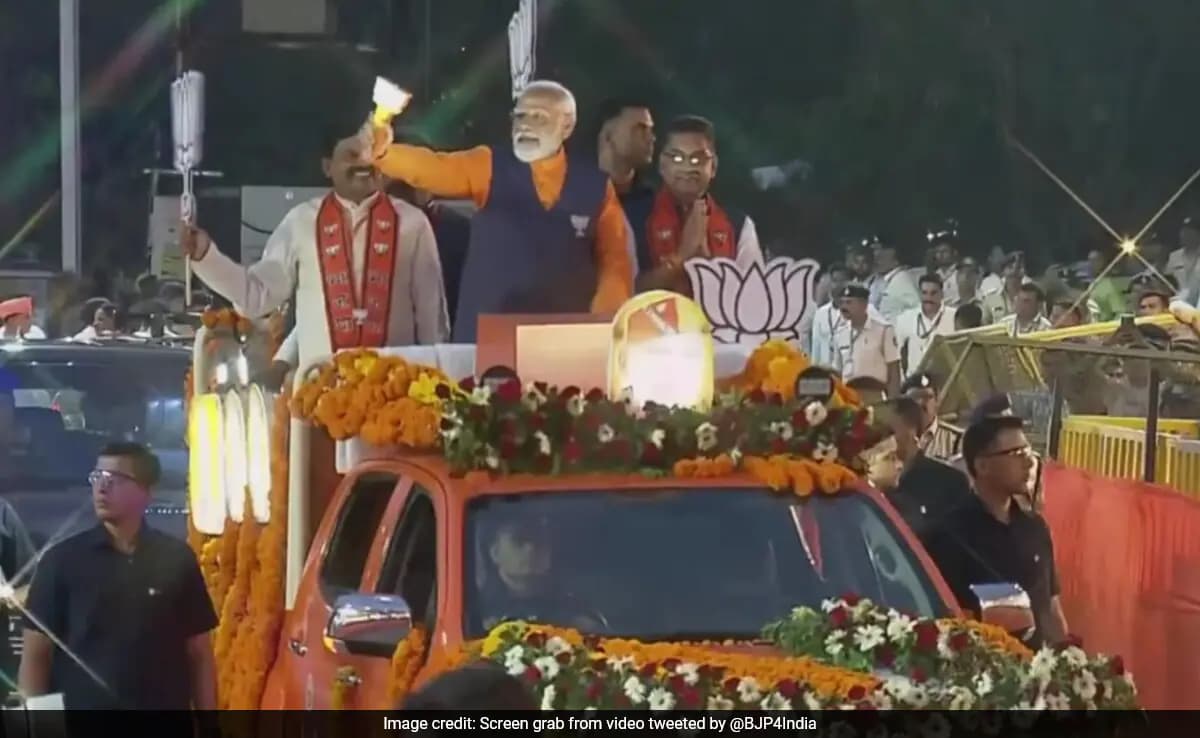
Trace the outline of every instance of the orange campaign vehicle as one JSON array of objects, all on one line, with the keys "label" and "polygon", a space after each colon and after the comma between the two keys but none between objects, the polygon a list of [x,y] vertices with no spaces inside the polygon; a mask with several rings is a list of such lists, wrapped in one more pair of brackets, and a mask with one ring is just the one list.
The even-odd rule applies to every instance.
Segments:
[{"label": "orange campaign vehicle", "polygon": [[[805,356],[782,340],[751,348],[716,346],[702,310],[683,296],[657,291],[634,297],[611,321],[577,316],[484,316],[477,345],[348,350],[302,369],[289,396],[272,398],[237,369],[250,340],[216,324],[197,340],[190,411],[192,539],[221,617],[216,642],[222,708],[392,708],[434,676],[474,660],[490,660],[526,682],[543,708],[815,709],[824,707],[1095,708],[1136,706],[1135,690],[1119,659],[1090,655],[1074,645],[1032,652],[1000,627],[964,619],[926,553],[886,499],[862,476],[887,446],[869,408],[835,378],[810,371]],[[984,602],[986,614],[1020,601]]]}]

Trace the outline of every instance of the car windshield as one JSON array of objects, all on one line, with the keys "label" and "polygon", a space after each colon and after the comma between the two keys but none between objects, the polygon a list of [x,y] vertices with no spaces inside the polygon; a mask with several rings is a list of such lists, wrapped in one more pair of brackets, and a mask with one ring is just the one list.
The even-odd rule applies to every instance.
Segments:
[{"label": "car windshield", "polygon": [[482,497],[469,504],[466,525],[465,627],[468,637],[480,637],[499,620],[526,619],[572,626],[585,632],[651,639],[754,638],[767,623],[800,606],[819,607],[823,599],[852,592],[896,608],[926,616],[946,615],[946,608],[910,547],[869,497],[853,494],[811,498],[807,501],[757,488],[573,491]]},{"label": "car windshield", "polygon": [[12,397],[0,397],[0,469],[6,487],[34,488],[70,484],[85,486],[88,472],[93,468],[98,450],[108,441],[120,439],[142,442],[158,454],[163,470],[159,489],[182,489],[187,481],[186,416],[183,407],[183,378],[190,360],[185,354],[155,355],[142,352],[91,357],[81,348],[79,360],[36,360],[19,354],[0,364],[0,381]]}]

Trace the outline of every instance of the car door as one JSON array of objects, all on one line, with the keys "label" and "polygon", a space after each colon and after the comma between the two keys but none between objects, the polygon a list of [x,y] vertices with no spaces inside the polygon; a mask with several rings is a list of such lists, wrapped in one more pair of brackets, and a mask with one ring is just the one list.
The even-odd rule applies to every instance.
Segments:
[{"label": "car door", "polygon": [[335,603],[340,595],[361,591],[366,566],[390,502],[406,483],[394,472],[369,469],[344,480],[315,536],[293,610],[289,613],[283,630],[282,649],[275,668],[283,671],[284,702],[287,708],[328,709],[338,668],[362,657],[335,655],[325,646],[323,636]]}]

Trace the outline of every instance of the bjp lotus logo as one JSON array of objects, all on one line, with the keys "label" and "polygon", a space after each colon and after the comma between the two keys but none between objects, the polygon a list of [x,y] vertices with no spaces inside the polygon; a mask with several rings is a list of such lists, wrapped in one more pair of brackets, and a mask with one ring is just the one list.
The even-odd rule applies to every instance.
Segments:
[{"label": "bjp lotus logo", "polygon": [[685,263],[696,301],[704,311],[713,327],[713,339],[722,343],[757,344],[770,339],[797,341],[801,338],[800,325],[815,308],[815,283],[819,265],[812,259],[777,258],[764,265],[755,263],[743,269],[729,258],[695,259]]}]

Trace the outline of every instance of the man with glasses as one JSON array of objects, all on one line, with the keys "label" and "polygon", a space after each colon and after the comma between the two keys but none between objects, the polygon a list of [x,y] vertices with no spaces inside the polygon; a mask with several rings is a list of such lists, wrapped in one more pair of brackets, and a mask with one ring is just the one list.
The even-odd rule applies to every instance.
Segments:
[{"label": "man with glasses", "polygon": [[685,292],[688,284],[682,265],[691,258],[733,258],[743,270],[764,260],[753,220],[739,212],[721,206],[709,191],[718,169],[715,127],[709,120],[696,116],[685,116],[673,120],[667,127],[665,144],[659,159],[659,170],[663,184],[655,198],[648,217],[643,223],[632,223],[637,245],[639,273],[639,289],[674,289]]},{"label": "man with glasses", "polygon": [[614,313],[632,294],[633,278],[625,216],[612,183],[595,161],[567,154],[566,143],[576,129],[577,107],[574,95],[563,85],[549,81],[533,81],[521,93],[512,112],[511,147],[480,146],[461,151],[443,152],[395,142],[392,127],[367,125],[375,166],[385,175],[442,198],[473,200],[478,209],[473,217],[469,244],[464,260],[453,337],[454,343],[475,343],[479,315],[502,313]]},{"label": "man with glasses", "polygon": [[1059,598],[1059,585],[1050,530],[1040,514],[1022,509],[1015,499],[1024,494],[1036,458],[1023,430],[1023,421],[1020,417],[993,415],[976,420],[965,432],[962,445],[966,468],[977,493],[947,517],[925,544],[962,608],[980,615],[981,604],[972,590],[973,585],[1004,583],[1018,584],[1029,596],[1036,628],[1036,643],[1061,643],[1069,633]]},{"label": "man with glasses", "polygon": [[33,697],[51,692],[62,693],[67,709],[105,709],[208,710],[216,708],[215,667],[210,632],[218,622],[196,559],[186,543],[147,526],[144,515],[160,473],[159,460],[141,444],[118,442],[104,447],[89,478],[97,526],[54,545],[41,559],[29,593],[19,682],[22,694]]}]

